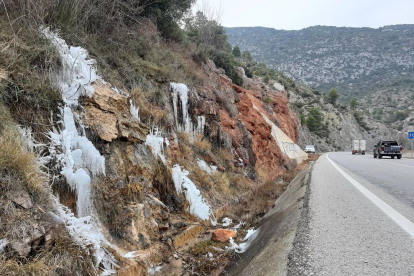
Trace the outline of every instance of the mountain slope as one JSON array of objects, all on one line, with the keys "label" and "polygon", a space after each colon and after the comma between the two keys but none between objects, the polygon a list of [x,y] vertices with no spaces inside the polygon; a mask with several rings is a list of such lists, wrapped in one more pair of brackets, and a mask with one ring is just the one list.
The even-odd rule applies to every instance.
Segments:
[{"label": "mountain slope", "polygon": [[260,27],[246,28],[225,28],[230,42],[233,46],[238,45],[243,51],[248,50],[256,60],[263,62],[277,71],[281,71],[296,80],[323,91],[328,91],[331,87],[335,87],[343,93],[342,100],[347,100],[354,96],[362,96],[378,90],[396,86],[403,90],[414,91],[414,25],[395,25],[377,29],[365,28],[345,28],[318,26],[312,27],[297,31],[286,31]]}]

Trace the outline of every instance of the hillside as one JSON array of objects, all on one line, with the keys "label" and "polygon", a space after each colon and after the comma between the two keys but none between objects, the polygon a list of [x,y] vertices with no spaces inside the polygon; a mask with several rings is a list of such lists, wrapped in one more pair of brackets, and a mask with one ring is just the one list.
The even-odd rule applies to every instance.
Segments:
[{"label": "hillside", "polygon": [[178,24],[195,1],[96,1],[88,0],[31,2],[8,0],[0,9],[0,169],[0,275],[121,275],[212,275],[219,272],[233,255],[244,251],[261,218],[274,204],[298,171],[309,163],[308,156],[299,145],[301,138],[301,123],[297,113],[290,108],[287,90],[276,88],[263,78],[243,79],[221,26],[200,13],[189,19],[184,29]]},{"label": "hillside", "polygon": [[342,101],[348,101],[353,97],[360,97],[376,91],[380,89],[385,90],[390,88],[414,92],[414,25],[395,25],[377,29],[365,28],[344,28],[320,26],[311,27],[296,31],[286,31],[260,27],[244,28],[226,28],[226,32],[232,45],[238,45],[243,51],[248,50],[256,60],[263,62],[277,71],[281,71],[290,77],[309,86],[325,92],[334,87],[341,91]]}]

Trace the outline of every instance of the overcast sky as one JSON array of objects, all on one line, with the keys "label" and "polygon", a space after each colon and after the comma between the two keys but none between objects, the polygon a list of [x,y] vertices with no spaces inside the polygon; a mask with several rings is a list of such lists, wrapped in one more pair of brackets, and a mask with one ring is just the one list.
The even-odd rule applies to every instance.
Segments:
[{"label": "overcast sky", "polygon": [[257,26],[272,27],[276,29],[297,30],[307,27],[317,25],[359,27],[371,27],[376,28],[387,25],[402,24],[414,24],[414,0],[198,0],[197,7],[203,2],[216,9],[220,8],[222,13],[221,20],[221,24],[226,27],[234,27]]}]

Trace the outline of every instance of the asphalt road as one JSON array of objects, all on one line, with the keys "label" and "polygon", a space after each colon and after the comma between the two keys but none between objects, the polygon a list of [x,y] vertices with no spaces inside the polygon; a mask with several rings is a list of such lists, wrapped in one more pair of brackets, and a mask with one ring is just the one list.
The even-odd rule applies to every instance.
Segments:
[{"label": "asphalt road", "polygon": [[289,256],[289,266],[288,275],[397,275],[414,275],[414,160],[404,159],[374,159],[372,155],[353,155],[349,153],[332,153],[321,156],[314,166],[310,183],[308,201],[302,215],[295,241],[294,247]]}]

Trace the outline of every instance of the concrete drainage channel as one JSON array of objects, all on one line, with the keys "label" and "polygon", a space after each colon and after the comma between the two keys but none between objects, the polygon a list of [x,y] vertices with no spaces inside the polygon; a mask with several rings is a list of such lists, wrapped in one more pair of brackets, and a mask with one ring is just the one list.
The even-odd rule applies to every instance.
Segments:
[{"label": "concrete drainage channel", "polygon": [[[259,224],[258,233],[247,251],[234,257],[230,263],[220,275],[259,276],[275,276],[288,275],[289,263],[296,263],[297,250],[301,250],[306,245],[298,244],[299,239],[294,239],[301,230],[306,227],[307,222],[300,218],[306,217],[309,185],[313,163],[312,162],[304,169],[292,180],[284,194],[277,199],[275,203],[275,207],[269,211]],[[295,249],[292,251],[295,242]]]}]

